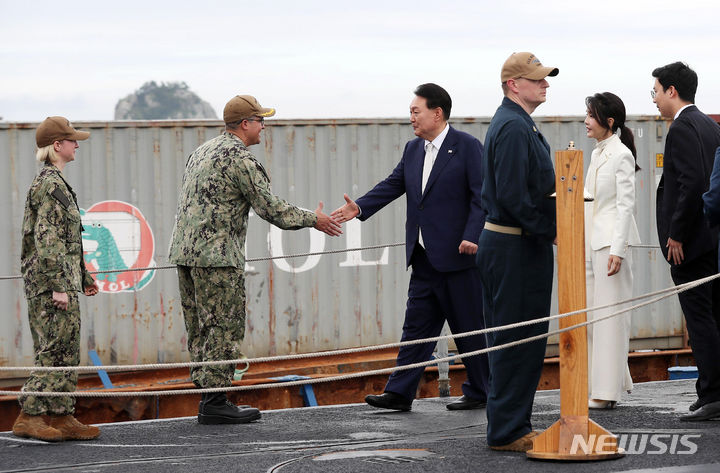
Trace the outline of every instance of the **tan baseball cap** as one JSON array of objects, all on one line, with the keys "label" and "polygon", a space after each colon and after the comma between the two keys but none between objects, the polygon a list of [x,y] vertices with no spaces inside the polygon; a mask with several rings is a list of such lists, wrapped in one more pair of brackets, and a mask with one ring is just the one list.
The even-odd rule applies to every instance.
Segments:
[{"label": "tan baseball cap", "polygon": [[45,119],[38,127],[36,131],[36,143],[39,149],[50,145],[56,141],[69,140],[85,140],[90,136],[89,132],[75,130],[66,118],[59,116],[53,116]]},{"label": "tan baseball cap", "polygon": [[510,79],[523,78],[534,80],[538,80],[543,79],[548,76],[556,76],[559,72],[559,68],[548,67],[544,67],[536,56],[529,52],[515,52],[507,59],[503,65],[501,73],[501,80],[503,83]]},{"label": "tan baseball cap", "polygon": [[237,95],[230,100],[225,106],[223,116],[225,123],[231,123],[254,116],[265,117],[269,117],[275,114],[275,108],[265,108],[261,107],[256,98],[249,95]]}]

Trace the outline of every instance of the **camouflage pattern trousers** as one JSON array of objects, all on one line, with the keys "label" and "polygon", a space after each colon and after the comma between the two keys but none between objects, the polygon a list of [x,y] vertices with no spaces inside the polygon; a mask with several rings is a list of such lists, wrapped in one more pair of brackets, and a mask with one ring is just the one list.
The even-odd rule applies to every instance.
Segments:
[{"label": "camouflage pattern trousers", "polygon": [[[244,270],[233,267],[191,267],[178,265],[177,271],[183,312],[188,339],[187,345],[192,361],[210,361],[242,358],[240,347],[244,338],[245,328],[245,303]],[[231,386],[236,364],[223,365],[193,367],[190,371],[192,380],[195,385],[202,388]]]},{"label": "camouflage pattern trousers", "polygon": [[[80,359],[80,312],[77,292],[68,292],[69,305],[66,311],[53,307],[52,292],[45,292],[28,299],[28,313],[35,354],[35,366],[78,366]],[[76,390],[78,376],[77,372],[66,371],[38,372],[33,371],[21,390],[30,391],[72,392]],[[65,415],[74,413],[75,398],[67,396],[58,397],[19,396],[19,401],[23,411],[29,415]]]}]

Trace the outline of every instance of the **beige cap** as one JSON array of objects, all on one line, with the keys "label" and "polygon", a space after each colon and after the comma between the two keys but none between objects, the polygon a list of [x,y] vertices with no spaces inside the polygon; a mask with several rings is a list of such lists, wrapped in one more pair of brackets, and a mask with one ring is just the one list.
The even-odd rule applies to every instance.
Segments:
[{"label": "beige cap", "polygon": [[85,140],[90,136],[89,132],[75,130],[66,118],[58,116],[53,116],[45,119],[38,127],[36,131],[36,143],[39,149],[50,145],[56,141],[69,140]]},{"label": "beige cap", "polygon": [[514,53],[507,59],[503,65],[501,73],[501,80],[503,83],[510,79],[523,78],[534,80],[538,80],[543,79],[548,76],[556,76],[559,72],[559,68],[548,67],[544,67],[536,56],[529,52]]},{"label": "beige cap", "polygon": [[265,117],[269,117],[275,114],[275,108],[265,108],[261,107],[256,98],[249,95],[237,95],[230,100],[225,106],[223,116],[225,123],[231,123],[254,116]]}]

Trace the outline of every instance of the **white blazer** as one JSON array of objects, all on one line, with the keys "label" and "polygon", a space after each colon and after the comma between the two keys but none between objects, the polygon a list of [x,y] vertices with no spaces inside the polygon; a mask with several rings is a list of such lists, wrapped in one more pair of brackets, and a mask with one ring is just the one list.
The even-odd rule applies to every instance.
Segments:
[{"label": "white blazer", "polygon": [[586,259],[589,259],[590,251],[610,247],[610,254],[624,258],[629,245],[635,245],[641,242],[634,215],[635,203],[635,161],[630,151],[621,141],[618,135],[614,135],[598,143],[592,153],[590,164],[585,181],[585,191],[594,197],[594,201],[585,203],[585,227]]}]

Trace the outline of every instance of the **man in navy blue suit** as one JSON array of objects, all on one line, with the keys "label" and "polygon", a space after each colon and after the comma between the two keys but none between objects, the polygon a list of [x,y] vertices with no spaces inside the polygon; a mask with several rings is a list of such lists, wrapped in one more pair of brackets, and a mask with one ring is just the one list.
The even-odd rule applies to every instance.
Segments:
[{"label": "man in navy blue suit", "polygon": [[[480,204],[482,180],[481,162],[483,153],[483,146],[475,137],[448,126],[452,99],[442,87],[429,83],[418,86],[410,106],[410,120],[417,138],[407,143],[400,162],[389,176],[355,202],[345,194],[346,204],[331,214],[337,221],[344,222],[356,217],[363,221],[405,193],[407,201],[406,238],[406,264],[412,268],[402,340],[415,340],[439,335],[446,319],[453,334],[484,328],[480,277],[474,262],[478,239],[484,224],[485,213]],[[392,372],[382,395],[368,395],[365,400],[374,407],[410,411],[424,368]],[[488,378],[487,355],[464,358],[468,378],[462,386],[463,396],[446,407],[451,410],[472,409],[485,407]],[[397,359],[397,367],[430,360],[435,343],[426,343],[401,347]],[[460,354],[485,348],[485,337],[481,335],[455,339]]]}]

